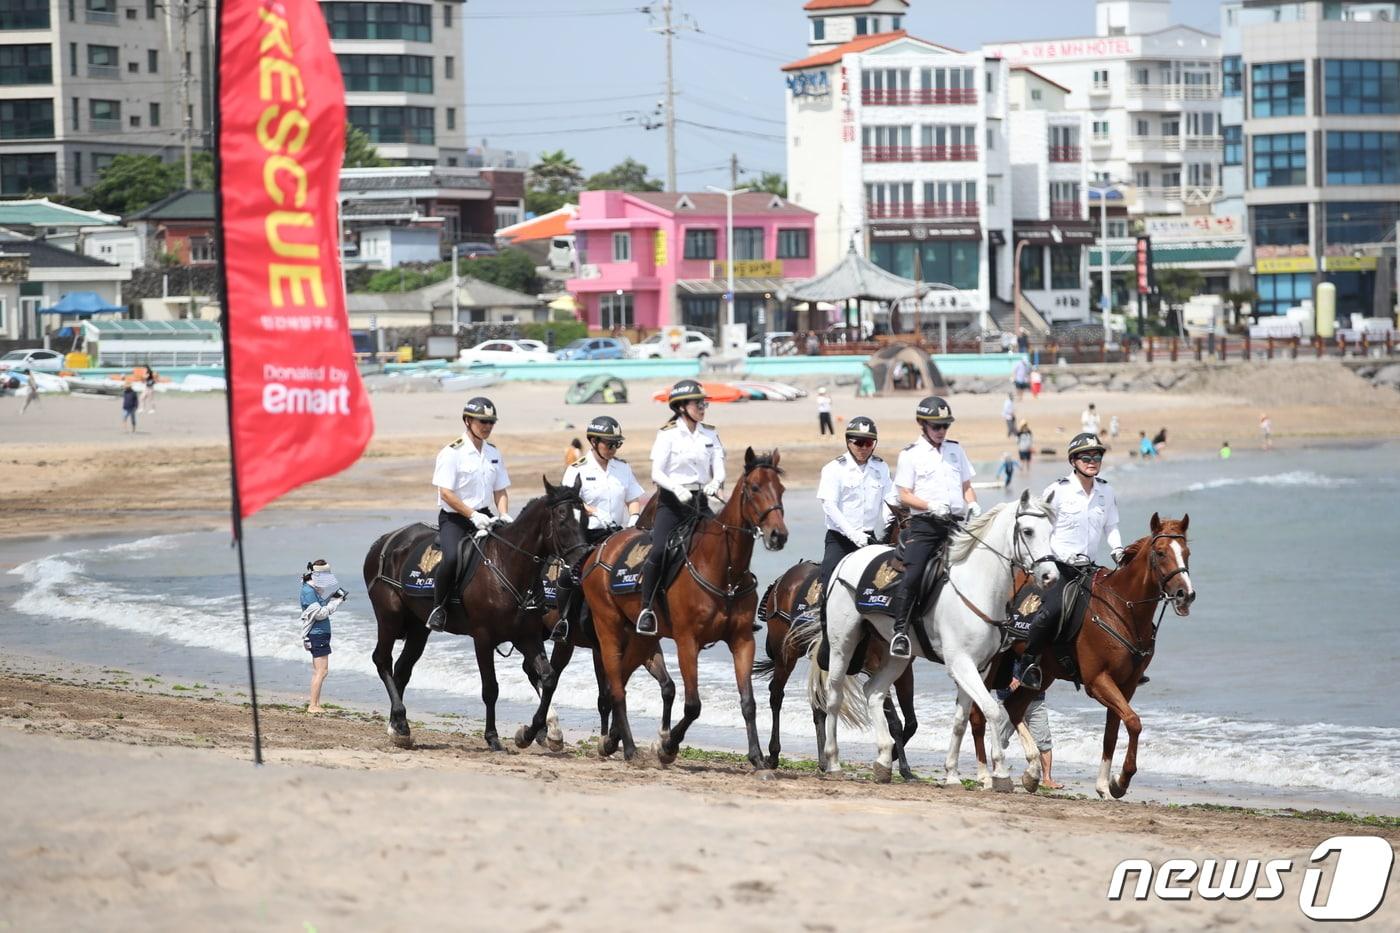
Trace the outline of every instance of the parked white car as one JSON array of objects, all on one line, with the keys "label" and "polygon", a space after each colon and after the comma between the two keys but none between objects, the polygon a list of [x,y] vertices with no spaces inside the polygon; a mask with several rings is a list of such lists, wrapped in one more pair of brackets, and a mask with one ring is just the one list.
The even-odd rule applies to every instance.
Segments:
[{"label": "parked white car", "polygon": [[56,351],[40,348],[13,350],[0,358],[0,369],[15,369],[57,373],[63,369],[65,358],[63,354]]},{"label": "parked white car", "polygon": [[[635,357],[640,359],[671,357],[691,359],[703,359],[716,354],[716,348],[712,338],[700,331],[684,330],[682,341],[674,352],[664,331],[652,335],[633,348]],[[745,344],[745,355],[750,356],[760,355],[763,346],[758,342],[750,341]]]},{"label": "parked white car", "polygon": [[555,357],[542,342],[533,340],[489,340],[459,352],[459,363],[487,363],[500,364],[546,362],[553,362]]}]

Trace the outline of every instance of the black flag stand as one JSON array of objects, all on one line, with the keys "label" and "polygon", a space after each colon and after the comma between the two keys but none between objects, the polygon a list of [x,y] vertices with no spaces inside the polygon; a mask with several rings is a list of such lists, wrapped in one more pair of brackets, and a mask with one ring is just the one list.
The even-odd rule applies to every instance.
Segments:
[{"label": "black flag stand", "polygon": [[228,292],[225,260],[226,254],[222,207],[223,179],[221,154],[220,73],[222,58],[222,3],[216,11],[214,65],[212,78],[213,122],[213,158],[215,201],[215,232],[218,261],[219,297],[226,386],[226,405],[228,421],[233,545],[237,551],[253,730],[253,760],[255,765],[263,765],[258,700],[257,696],[243,540],[241,504],[237,468],[234,423],[232,350],[230,337]]}]

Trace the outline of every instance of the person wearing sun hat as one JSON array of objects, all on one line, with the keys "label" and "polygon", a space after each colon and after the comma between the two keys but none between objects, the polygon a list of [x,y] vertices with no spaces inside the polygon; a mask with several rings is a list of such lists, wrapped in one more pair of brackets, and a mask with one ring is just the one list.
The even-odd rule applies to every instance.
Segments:
[{"label": "person wearing sun hat", "polygon": [[341,588],[327,561],[320,559],[308,563],[302,577],[300,600],[302,609],[301,620],[303,646],[311,654],[313,666],[308,712],[315,713],[321,712],[320,697],[322,686],[328,671],[328,658],[331,653],[331,631],[330,618],[347,597],[345,590]]}]

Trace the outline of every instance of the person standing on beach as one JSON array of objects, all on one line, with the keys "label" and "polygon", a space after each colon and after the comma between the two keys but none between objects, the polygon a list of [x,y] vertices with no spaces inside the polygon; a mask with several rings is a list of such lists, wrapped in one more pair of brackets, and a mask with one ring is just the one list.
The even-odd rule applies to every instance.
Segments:
[{"label": "person standing on beach", "polygon": [[123,423],[129,422],[131,435],[137,432],[137,416],[139,401],[136,390],[128,383],[124,388],[122,397]]},{"label": "person standing on beach", "polygon": [[157,378],[149,363],[145,366],[145,373],[143,381],[143,389],[141,395],[141,410],[145,413],[155,413],[155,389]]},{"label": "person standing on beach", "polygon": [[998,479],[1003,479],[1003,489],[1008,490],[1010,489],[1016,467],[1016,462],[1013,458],[1010,452],[1003,452],[1002,460],[998,467],[997,474]]},{"label": "person standing on beach", "polygon": [[823,436],[830,434],[834,436],[834,429],[831,412],[832,406],[831,400],[826,388],[824,386],[819,388],[816,400],[819,422],[819,433]]},{"label": "person standing on beach", "polygon": [[817,495],[826,520],[825,544],[820,577],[824,587],[835,567],[843,557],[859,548],[875,543],[886,524],[886,504],[894,496],[889,466],[874,453],[878,440],[878,431],[874,421],[866,416],[855,416],[848,422],[845,432],[847,452],[824,465],[821,471]]},{"label": "person standing on beach", "polygon": [[1081,414],[1081,432],[1086,433],[1099,434],[1100,420],[1094,403],[1089,403],[1087,407]]},{"label": "person standing on beach", "polygon": [[1002,407],[1002,416],[1007,428],[1007,433],[1008,437],[1013,437],[1017,434],[1016,426],[1014,396],[1013,393],[1008,392]]},{"label": "person standing on beach", "polygon": [[1043,385],[1043,379],[1042,375],[1037,367],[1033,367],[1030,376],[1030,387],[1033,399],[1038,399],[1041,393]]},{"label": "person standing on beach", "polygon": [[1116,440],[1120,432],[1120,423],[1119,418],[1116,414],[1110,417],[1109,428],[1109,434],[1111,442]]},{"label": "person standing on beach", "polygon": [[331,631],[330,618],[348,596],[339,585],[328,562],[322,559],[308,562],[306,571],[302,576],[300,600],[302,610],[301,619],[303,646],[311,654],[313,669],[307,713],[322,713],[320,701],[321,690],[328,671],[328,658],[331,652]]},{"label": "person standing on beach", "polygon": [[1259,427],[1262,439],[1263,447],[1264,451],[1271,451],[1272,447],[1272,427],[1271,420],[1268,414],[1265,412],[1260,414],[1259,423]]},{"label": "person standing on beach", "polygon": [[1028,472],[1031,466],[1033,451],[1033,435],[1029,427],[1028,422],[1023,420],[1020,424],[1016,435],[1018,453],[1021,466]]},{"label": "person standing on beach", "polygon": [[488,530],[495,519],[510,523],[508,488],[510,481],[501,452],[488,441],[497,420],[497,409],[488,397],[473,397],[463,408],[464,435],[439,451],[432,481],[437,490],[439,517],[438,541],[442,554],[434,579],[434,607],[427,621],[430,630],[443,631],[446,623],[446,605],[457,584],[463,545],[475,534]]},{"label": "person standing on beach", "polygon": [[1030,376],[1031,368],[1028,356],[1023,355],[1014,363],[1011,379],[1016,392],[1016,401],[1023,399],[1025,393],[1030,387]]},{"label": "person standing on beach", "polygon": [[24,402],[19,414],[24,414],[30,406],[30,405],[38,401],[38,384],[32,368],[26,372],[26,380],[21,390],[24,395]]}]

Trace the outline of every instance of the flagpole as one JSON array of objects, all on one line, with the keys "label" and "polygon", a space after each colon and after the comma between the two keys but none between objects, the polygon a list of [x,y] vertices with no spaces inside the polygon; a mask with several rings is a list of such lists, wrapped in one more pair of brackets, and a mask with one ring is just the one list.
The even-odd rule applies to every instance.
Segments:
[{"label": "flagpole", "polygon": [[220,96],[223,27],[222,2],[216,6],[215,40],[215,63],[212,76],[213,127],[214,131],[213,157],[215,200],[215,233],[218,262],[218,280],[226,388],[226,404],[229,438],[230,478],[233,539],[237,552],[239,577],[253,729],[253,760],[255,765],[263,765],[258,700],[257,696],[245,562],[240,491],[236,465],[234,420],[232,351],[230,335],[228,294],[222,196],[223,186],[223,170],[221,154],[222,126]]}]

